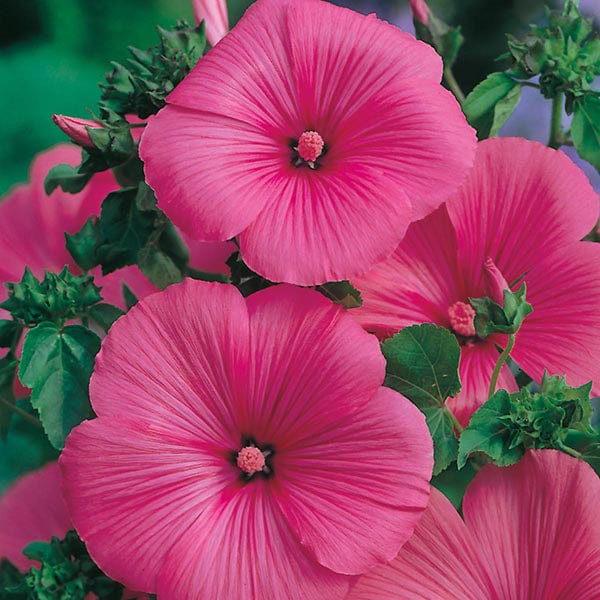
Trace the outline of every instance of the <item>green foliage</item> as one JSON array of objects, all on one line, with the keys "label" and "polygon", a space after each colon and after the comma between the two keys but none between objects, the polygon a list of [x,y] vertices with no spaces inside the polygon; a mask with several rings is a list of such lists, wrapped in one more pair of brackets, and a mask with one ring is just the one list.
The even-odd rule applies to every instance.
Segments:
[{"label": "green foliage", "polygon": [[79,168],[66,164],[58,164],[50,169],[44,181],[44,188],[47,195],[51,194],[55,189],[59,187],[65,192],[75,194],[83,190],[93,175],[93,172],[81,172]]},{"label": "green foliage", "polygon": [[104,303],[93,305],[89,312],[89,316],[107,332],[115,321],[125,313],[119,308],[110,304]]},{"label": "green foliage", "polygon": [[527,449],[542,448],[566,449],[568,436],[576,431],[587,436],[594,433],[590,425],[591,411],[590,399],[591,383],[575,388],[568,386],[563,378],[549,376],[545,373],[539,392],[533,393],[526,388],[511,394],[504,390],[499,390],[479,409],[474,413],[469,424],[460,437],[458,460],[459,468],[465,465],[468,456],[475,452],[482,452],[496,464],[502,466],[513,464],[518,461]]},{"label": "green foliage", "polygon": [[454,27],[450,26],[436,16],[430,11],[428,25],[424,24],[417,19],[414,20],[415,29],[417,38],[424,41],[434,47],[443,59],[444,63],[447,67],[451,67],[455,61],[459,51],[463,44],[464,40],[460,27]]},{"label": "green foliage", "polygon": [[28,595],[26,592],[12,591],[17,589],[22,580],[22,575],[18,569],[11,562],[4,558],[0,560],[0,600],[28,600]]},{"label": "green foliage", "polygon": [[589,162],[600,172],[600,96],[592,94],[587,94],[574,101],[573,116],[571,131],[574,145],[580,156]]},{"label": "green foliage", "polygon": [[237,287],[244,297],[262,289],[269,287],[274,284],[252,271],[243,261],[239,252],[235,252],[226,261],[231,273],[230,278],[231,283]]},{"label": "green foliage", "polygon": [[185,21],[180,21],[172,30],[158,29],[160,43],[144,51],[130,46],[129,50],[131,55],[126,66],[113,61],[113,70],[106,74],[106,84],[101,84],[102,92],[101,107],[122,115],[135,114],[144,119],[160,110],[165,104],[165,98],[183,79],[195,65],[202,55],[206,45],[203,25],[192,29]]},{"label": "green foliage", "polygon": [[17,322],[13,320],[0,320],[0,348],[9,348],[13,346],[17,337],[20,334],[21,328]]},{"label": "green foliage", "polygon": [[382,344],[382,350],[387,362],[385,385],[399,392],[411,400],[424,414],[434,442],[435,476],[446,468],[456,459],[458,444],[455,434],[456,421],[444,402],[451,396],[456,396],[461,388],[458,372],[460,350],[456,337],[444,328],[429,324],[424,324],[407,327]]},{"label": "green foliage", "polygon": [[360,291],[356,288],[348,281],[341,281],[339,282],[330,282],[317,286],[316,290],[323,294],[335,303],[343,305],[347,309],[361,307],[363,302]]},{"label": "green foliage", "polygon": [[477,335],[483,339],[493,333],[513,334],[517,332],[526,316],[533,312],[533,308],[526,300],[526,285],[524,282],[517,291],[503,290],[504,305],[501,306],[488,297],[480,298],[470,298],[469,300],[476,312],[474,324]]},{"label": "green foliage", "polygon": [[473,89],[464,102],[463,109],[470,124],[477,129],[479,139],[484,139],[498,135],[500,129],[508,119],[519,103],[521,96],[521,86],[516,80],[504,73],[498,72],[490,75],[482,82]]},{"label": "green foliage", "polygon": [[21,282],[5,284],[8,291],[8,299],[0,304],[0,307],[10,312],[15,320],[29,327],[34,326],[45,321],[51,321],[60,324],[85,314],[89,307],[102,299],[99,293],[100,288],[94,285],[92,276],[82,275],[72,275],[67,266],[57,275],[46,270],[43,281],[39,281],[26,266]]},{"label": "green foliage", "polygon": [[61,449],[70,430],[85,419],[94,416],[89,401],[88,386],[96,355],[100,348],[100,340],[96,334],[88,328],[78,325],[70,325],[62,328],[53,323],[43,322],[28,332],[25,338],[19,372],[19,377],[23,384],[32,389],[31,403],[38,411],[47,436],[54,447]]},{"label": "green foliage", "polygon": [[[123,586],[104,575],[90,557],[84,544],[74,531],[69,531],[62,541],[54,536],[50,542],[33,542],[24,549],[24,554],[29,558],[39,563],[40,567],[33,567],[26,573],[17,575],[13,570],[7,573],[12,577],[11,581],[13,593],[24,594],[14,598],[32,600],[83,600],[90,594],[99,600],[121,600],[124,590]],[[10,596],[6,600],[12,600]]]},{"label": "green foliage", "polygon": [[11,352],[0,360],[0,438],[5,439],[8,433],[10,423],[14,410],[11,408],[15,405],[15,400],[13,392],[13,384],[18,363]]}]

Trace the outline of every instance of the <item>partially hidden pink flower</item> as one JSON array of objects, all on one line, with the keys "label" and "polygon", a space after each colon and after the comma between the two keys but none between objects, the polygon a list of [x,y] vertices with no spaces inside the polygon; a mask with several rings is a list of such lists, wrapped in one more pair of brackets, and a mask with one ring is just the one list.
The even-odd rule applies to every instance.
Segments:
[{"label": "partially hidden pink flower", "polygon": [[463,503],[464,521],[442,493],[432,489],[430,503],[413,536],[389,565],[379,566],[361,578],[347,600],[482,600],[486,599],[537,600],[597,600],[600,587],[600,522],[597,516],[597,501],[600,494],[600,480],[588,464],[558,451],[528,451],[519,464],[503,468],[488,465],[480,471],[468,488]]},{"label": "partially hidden pink flower", "polygon": [[22,550],[33,541],[49,541],[53,535],[62,538],[73,527],[60,488],[60,471],[57,463],[51,463],[36,471],[32,472],[18,479],[0,498],[0,559],[6,558],[21,570],[25,570],[35,564],[24,556]]},{"label": "partially hidden pink flower", "polygon": [[429,15],[430,13],[429,8],[425,1],[426,0],[409,0],[414,19],[418,21],[427,26],[429,23]]},{"label": "partially hidden pink flower", "polygon": [[244,299],[233,286],[189,280],[143,299],[112,327],[98,356],[90,387],[91,402],[98,418],[81,424],[71,432],[60,460],[63,471],[66,497],[74,523],[94,559],[106,573],[136,589],[157,593],[162,600],[225,599],[315,600],[343,598],[352,577],[394,557],[413,531],[428,500],[433,448],[422,414],[406,399],[382,385],[385,366],[376,338],[365,333],[345,312],[314,291],[286,286],[271,287]]},{"label": "partially hidden pink flower", "polygon": [[[600,245],[579,241],[591,230],[598,218],[599,208],[598,198],[585,176],[563,153],[526,140],[505,138],[480,142],[474,167],[464,185],[447,204],[425,219],[413,225],[393,256],[353,282],[362,292],[364,306],[351,312],[365,328],[383,339],[411,324],[429,322],[449,328],[456,334],[461,346],[460,373],[463,391],[448,403],[463,424],[468,423],[471,414],[486,401],[491,375],[499,354],[495,346],[506,347],[506,336],[492,335],[483,340],[476,337],[473,322],[474,313],[468,298],[488,296],[501,302],[503,289],[510,284],[514,290],[525,280],[527,287],[527,299],[535,310],[525,320],[516,337],[516,345],[511,355],[520,367],[539,382],[545,369],[554,374],[566,375],[571,385],[581,385],[592,379],[596,390],[600,384],[600,303],[600,280],[596,273],[600,258]],[[505,367],[498,386],[513,391],[516,384],[509,370]]]},{"label": "partially hidden pink flower", "polygon": [[209,42],[213,47],[228,33],[229,27],[227,7],[227,0],[192,0],[195,17],[197,24],[204,20],[206,35]]},{"label": "partially hidden pink flower", "polygon": [[140,146],[147,180],[157,194],[159,205],[177,226],[199,240],[218,241],[238,236],[242,256],[250,268],[271,280],[310,285],[360,274],[392,253],[411,222],[426,216],[458,188],[472,163],[476,140],[453,96],[440,85],[442,61],[432,48],[385,22],[318,0],[257,0],[230,33],[206,55],[167,99],[169,104],[149,121]]}]

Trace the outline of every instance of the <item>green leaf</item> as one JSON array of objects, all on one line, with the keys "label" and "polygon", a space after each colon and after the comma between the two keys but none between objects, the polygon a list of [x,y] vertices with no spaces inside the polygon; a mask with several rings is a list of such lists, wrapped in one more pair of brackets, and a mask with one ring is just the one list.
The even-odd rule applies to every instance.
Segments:
[{"label": "green leaf", "polygon": [[119,308],[113,305],[105,303],[101,303],[93,306],[89,312],[90,317],[103,328],[106,333],[115,321],[125,313]]},{"label": "green leaf", "polygon": [[88,387],[95,356],[100,348],[100,340],[96,334],[83,326],[70,325],[62,329],[53,323],[45,322],[29,331],[25,339],[19,372],[19,376],[24,385],[32,389],[31,403],[38,411],[45,430],[50,441],[57,449],[61,449],[70,430],[85,419],[94,416],[89,401]]},{"label": "green leaf", "polygon": [[18,362],[11,353],[0,360],[0,438],[5,439],[8,433],[11,420],[14,411],[10,408],[15,405],[15,400],[13,392],[13,384],[18,364]]},{"label": "green leaf", "polygon": [[153,284],[162,289],[174,283],[182,281],[183,275],[172,259],[168,255],[152,245],[148,245],[139,252],[139,257],[138,262],[141,270]]},{"label": "green leaf", "polygon": [[425,415],[434,442],[435,474],[439,473],[456,459],[458,444],[454,433],[455,423],[445,403],[447,398],[455,396],[461,388],[458,372],[460,349],[456,338],[446,329],[430,324],[422,324],[405,328],[382,344],[382,350],[387,362],[385,385],[394,389],[410,399]]},{"label": "green leaf", "polygon": [[463,109],[470,124],[477,129],[479,139],[484,139],[497,135],[500,129],[515,109],[520,99],[520,84],[504,73],[491,73],[486,79],[475,87],[467,97],[463,105]]},{"label": "green leaf", "polygon": [[497,464],[503,466],[517,463],[524,453],[524,449],[520,447],[510,448],[511,423],[502,419],[511,413],[511,400],[509,394],[504,390],[499,390],[480,408],[472,416],[469,425],[462,433],[460,438],[457,463],[460,470],[465,464],[469,455],[475,452],[483,452]]},{"label": "green leaf", "polygon": [[0,320],[0,347],[5,348],[9,348],[12,346],[15,339],[20,329],[20,327],[16,321],[12,320]]},{"label": "green leaf", "polygon": [[460,509],[464,495],[468,486],[477,472],[468,463],[465,469],[458,470],[457,464],[451,464],[448,468],[438,475],[433,477],[430,484],[443,493],[452,503],[457,510]]},{"label": "green leaf", "polygon": [[434,47],[443,60],[445,66],[451,67],[457,58],[458,53],[464,42],[464,38],[460,27],[452,27],[433,14],[430,9],[428,24],[426,25],[416,18],[414,22],[417,38],[424,41]]},{"label": "green leaf", "polygon": [[600,97],[596,95],[587,94],[575,102],[574,109],[574,114],[571,128],[571,132],[574,144],[577,151],[582,158],[589,162],[600,172]]},{"label": "green leaf", "polygon": [[131,308],[137,304],[138,299],[132,290],[124,283],[122,283],[122,290],[125,303],[127,310],[131,309]]},{"label": "green leaf", "polygon": [[22,584],[23,576],[16,566],[11,563],[8,559],[2,558],[4,559],[0,559],[0,600],[29,600],[29,597],[27,593],[23,591],[15,591],[15,588],[17,588]]},{"label": "green leaf", "polygon": [[362,307],[362,299],[360,291],[356,288],[348,281],[340,281],[338,282],[330,282],[317,286],[316,290],[320,292],[334,302],[334,303],[343,305],[347,309]]},{"label": "green leaf", "polygon": [[44,187],[46,194],[50,195],[58,186],[65,192],[74,194],[81,192],[91,178],[94,173],[81,173],[78,168],[65,164],[59,164],[50,169],[44,181]]},{"label": "green leaf", "polygon": [[92,216],[85,223],[79,232],[72,235],[65,233],[66,243],[66,247],[69,252],[79,267],[86,271],[93,268],[99,264],[96,254],[96,248],[99,238],[99,231],[97,218]]}]

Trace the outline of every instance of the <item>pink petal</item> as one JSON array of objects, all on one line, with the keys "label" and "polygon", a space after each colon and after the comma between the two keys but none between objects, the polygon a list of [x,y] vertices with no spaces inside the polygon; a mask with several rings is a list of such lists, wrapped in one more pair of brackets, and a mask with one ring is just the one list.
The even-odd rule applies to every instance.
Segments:
[{"label": "pink petal", "polygon": [[57,463],[52,463],[39,470],[25,475],[9,488],[0,499],[0,558],[7,558],[23,571],[34,564],[22,554],[23,548],[33,541],[49,541],[52,536],[63,537],[72,526],[60,487],[60,472]]},{"label": "pink petal", "polygon": [[[135,420],[124,417],[101,418],[85,422],[71,432],[60,460],[63,473],[65,495],[74,524],[94,560],[108,575],[132,588],[148,592],[156,592],[156,580],[165,556],[175,541],[196,521],[211,499],[236,480],[238,474],[231,464],[211,446],[202,441],[202,429],[186,431],[182,428],[166,427],[152,418],[152,412],[145,415],[132,415]],[[150,408],[149,398],[142,398]]]},{"label": "pink petal", "polygon": [[409,0],[414,19],[418,21],[427,26],[429,23],[429,15],[430,11],[425,0]]},{"label": "pink petal", "polygon": [[403,241],[391,257],[380,263],[365,275],[353,279],[352,283],[361,291],[363,306],[349,312],[366,330],[373,332],[381,338],[390,337],[404,327],[418,323],[429,322],[449,327],[448,309],[456,300],[467,300],[461,288],[461,274],[456,259],[456,243],[454,231],[447,214],[445,207],[441,207],[424,220],[411,224]]},{"label": "pink petal", "polygon": [[131,265],[117,270],[107,275],[102,275],[100,266],[90,272],[95,276],[94,283],[101,288],[101,295],[104,301],[117,306],[122,309],[125,309],[125,303],[123,291],[123,286],[126,285],[134,294],[139,300],[160,290],[152,284],[136,265]]},{"label": "pink petal", "polygon": [[461,518],[451,504],[441,492],[432,487],[429,504],[413,535],[393,561],[386,565],[381,565],[360,578],[346,600],[480,600],[492,597],[486,584],[479,552]]},{"label": "pink petal", "polygon": [[310,437],[296,443],[274,457],[275,478],[273,483],[277,500],[283,513],[303,545],[315,555],[319,563],[337,572],[349,574],[360,574],[377,565],[392,559],[414,531],[429,498],[429,482],[433,465],[433,452],[431,440],[423,415],[413,404],[399,394],[387,388],[379,388],[378,392],[361,410],[341,416],[335,425],[318,428]]},{"label": "pink petal", "polygon": [[190,251],[190,259],[189,266],[195,269],[211,273],[229,273],[229,268],[226,263],[227,259],[236,251],[237,247],[233,242],[213,242],[215,243],[202,242],[193,240],[184,234],[183,237]]},{"label": "pink petal", "polygon": [[233,448],[239,444],[239,431],[232,410],[235,399],[247,385],[248,320],[244,299],[234,287],[222,284],[185,280],[141,301],[113,325],[98,356],[90,385],[90,397],[96,414],[103,416],[123,415],[132,418],[148,419],[158,425],[194,434],[200,439]]},{"label": "pink petal", "polygon": [[213,47],[227,34],[229,27],[226,0],[193,0],[193,7],[197,24],[204,20],[207,39]]},{"label": "pink petal", "polygon": [[315,428],[327,428],[347,414],[352,414],[371,400],[383,382],[385,371],[385,362],[376,339],[362,330],[341,307],[333,304],[322,295],[314,291],[284,285],[269,288],[251,295],[246,300],[250,317],[250,347],[251,363],[249,379],[245,383],[238,409],[241,415],[240,428],[254,434],[259,445],[263,443],[272,444],[282,451],[304,441],[314,434]]},{"label": "pink petal", "polygon": [[200,597],[206,600],[261,600],[265,599],[306,600],[343,599],[348,589],[348,578],[332,572],[319,565],[292,534],[265,481],[258,479],[239,489],[233,488],[210,505],[175,544],[158,579],[158,595],[165,600],[193,600]]},{"label": "pink petal", "polygon": [[[473,413],[487,401],[492,374],[496,363],[500,355],[495,345],[505,346],[506,342],[505,336],[494,335],[489,337],[484,341],[462,346],[459,368],[459,373],[462,386],[461,392],[454,398],[448,398],[447,404],[462,425],[467,426]],[[500,373],[496,389],[504,389],[510,392],[519,390],[514,378],[509,368],[505,365]]]},{"label": "pink petal", "polygon": [[454,198],[448,202],[448,212],[456,230],[459,249],[459,258],[467,279],[477,285],[483,275],[482,266],[487,256],[492,259],[508,282],[513,282],[527,272],[551,250],[583,238],[594,226],[599,216],[598,196],[581,170],[563,153],[524,139],[494,138],[480,143],[474,166],[466,182]]},{"label": "pink petal", "polygon": [[462,505],[466,523],[480,549],[482,559],[490,578],[490,588],[500,598],[528,598],[539,600],[550,598],[594,600],[600,588],[600,522],[597,517],[597,500],[600,494],[600,481],[589,465],[556,450],[528,451],[519,463],[508,468],[487,466],[480,471],[467,491]]},{"label": "pink petal", "polygon": [[53,114],[52,118],[55,124],[73,141],[83,146],[94,146],[94,145],[86,128],[99,128],[101,127],[97,122],[87,119],[56,114]]},{"label": "pink petal", "polygon": [[578,242],[555,252],[547,252],[526,275],[527,299],[533,306],[534,312],[526,318],[517,336],[512,356],[522,369],[537,381],[541,380],[545,368],[552,374],[566,375],[570,385],[578,386],[593,380],[594,389],[600,389],[600,337],[597,333],[600,326],[600,282],[597,271],[600,260],[600,247],[594,243]]},{"label": "pink petal", "polygon": [[251,223],[273,195],[271,179],[278,176],[281,165],[288,166],[289,161],[281,156],[288,151],[286,139],[277,142],[255,128],[241,121],[176,106],[167,106],[155,117],[149,120],[140,144],[140,155],[145,164],[146,180],[156,193],[159,206],[183,232],[195,239],[207,241],[224,241],[238,234]]}]

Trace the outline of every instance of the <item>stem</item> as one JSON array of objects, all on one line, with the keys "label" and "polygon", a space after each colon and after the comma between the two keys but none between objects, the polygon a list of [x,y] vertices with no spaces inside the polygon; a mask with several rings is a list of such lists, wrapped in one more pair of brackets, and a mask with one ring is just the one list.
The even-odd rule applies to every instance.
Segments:
[{"label": "stem", "polygon": [[560,442],[559,447],[563,452],[564,452],[576,458],[581,459],[582,459],[582,454],[572,448],[561,443]]},{"label": "stem", "polygon": [[540,85],[538,84],[526,81],[519,81],[518,83],[523,87],[531,87],[536,89],[540,89]]},{"label": "stem", "polygon": [[493,371],[488,394],[488,400],[495,392],[497,383],[501,370],[503,366],[506,362],[514,346],[515,340],[515,334],[509,334],[508,338],[508,342],[506,348],[502,352],[499,357],[497,361]]},{"label": "stem", "polygon": [[448,87],[456,97],[460,104],[463,104],[465,100],[465,95],[455,77],[450,66],[444,66],[444,79]]},{"label": "stem", "polygon": [[1,404],[25,420],[29,422],[37,427],[43,428],[41,421],[15,405],[1,397],[0,398],[0,404]]},{"label": "stem", "polygon": [[558,148],[562,145],[564,138],[564,134],[562,128],[563,104],[564,96],[562,92],[556,95],[552,102],[552,107],[551,128],[548,146],[552,148]]},{"label": "stem", "polygon": [[455,429],[459,435],[462,434],[462,433],[464,429],[460,423],[457,419],[452,410],[450,409],[445,405],[444,406],[445,411],[452,421]]}]

